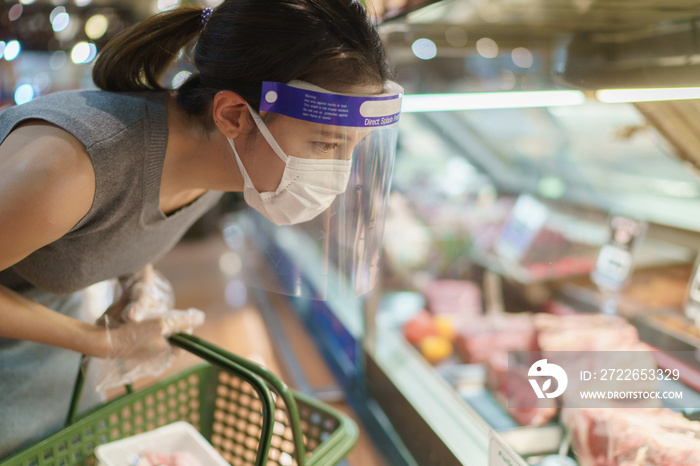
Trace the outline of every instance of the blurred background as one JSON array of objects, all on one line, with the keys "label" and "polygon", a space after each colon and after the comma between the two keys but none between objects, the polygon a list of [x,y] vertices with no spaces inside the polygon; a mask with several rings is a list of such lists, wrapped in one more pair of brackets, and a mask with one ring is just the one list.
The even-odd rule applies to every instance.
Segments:
[{"label": "blurred background", "polygon": [[[400,85],[405,88],[396,161],[385,229],[380,283],[371,294],[343,302],[312,302],[246,288],[241,279],[240,195],[228,194],[157,267],[173,282],[179,306],[205,309],[208,323],[197,334],[237,353],[269,365],[294,387],[342,407],[363,426],[360,444],[347,459],[350,464],[430,465],[487,464],[500,452],[513,453],[512,465],[617,465],[646,455],[646,464],[700,464],[652,460],[675,451],[681,437],[687,455],[700,453],[700,364],[696,355],[700,345],[700,87],[700,12],[698,0],[367,0]],[[0,9],[0,106],[23,104],[38,96],[66,89],[92,88],[91,65],[102,47],[115,34],[145,17],[180,4],[174,0],[3,0]],[[528,392],[527,365],[515,365],[521,372],[506,374],[507,352],[530,350],[536,351],[653,349],[661,368],[683,367],[683,378],[672,383],[689,390],[685,403],[663,403],[679,424],[665,427],[652,418],[629,419],[622,410],[590,411],[580,424],[567,424],[561,403],[522,411],[509,406],[508,376],[516,377]],[[193,71],[185,50],[164,76],[164,85],[176,88]],[[324,262],[305,251],[285,251],[289,259],[317,268]],[[580,442],[596,428],[606,436],[594,444]],[[195,4],[215,7],[218,1],[201,0]]]}]

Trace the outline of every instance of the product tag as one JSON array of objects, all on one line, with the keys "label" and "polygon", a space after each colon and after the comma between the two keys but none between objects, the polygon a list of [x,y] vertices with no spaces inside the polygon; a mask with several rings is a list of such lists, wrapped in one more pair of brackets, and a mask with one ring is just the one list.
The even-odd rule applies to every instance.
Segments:
[{"label": "product tag", "polygon": [[489,466],[527,466],[523,459],[508,446],[500,437],[496,432],[490,429],[489,432]]},{"label": "product tag", "polygon": [[591,277],[600,288],[613,291],[622,289],[630,275],[633,267],[633,256],[636,248],[641,241],[646,229],[646,223],[623,216],[612,215],[607,222],[610,232],[610,240],[600,248]]},{"label": "product tag", "polygon": [[498,255],[505,259],[513,261],[518,261],[527,251],[546,222],[550,210],[543,204],[534,198],[528,195],[520,195],[503,227],[495,245],[495,249]]}]

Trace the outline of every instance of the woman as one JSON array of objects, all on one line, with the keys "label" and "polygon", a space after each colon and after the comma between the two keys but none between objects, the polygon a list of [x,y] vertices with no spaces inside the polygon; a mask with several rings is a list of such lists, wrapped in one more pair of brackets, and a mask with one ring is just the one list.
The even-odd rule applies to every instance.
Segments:
[{"label": "woman", "polygon": [[[260,106],[262,81],[285,83],[298,80],[338,93],[379,94],[390,74],[380,41],[361,4],[353,0],[226,0],[214,10],[184,7],[154,16],[115,37],[104,47],[94,66],[93,79],[100,90],[55,93],[0,112],[0,338],[0,453],[1,458],[30,445],[61,427],[81,354],[103,358],[143,358],[168,346],[162,336],[198,325],[189,315],[121,322],[107,333],[104,326],[78,321],[76,293],[95,282],[136,273],[168,251],[197,218],[213,206],[224,191],[245,191],[247,201],[278,188],[285,172],[285,160],[276,150],[255,110]],[[162,89],[159,77],[184,46],[197,39],[193,62],[197,70],[176,92]],[[312,149],[340,161],[349,158],[349,151],[333,141],[319,140]],[[271,214],[274,202],[265,197],[256,208],[278,223],[294,223],[290,216]]]}]

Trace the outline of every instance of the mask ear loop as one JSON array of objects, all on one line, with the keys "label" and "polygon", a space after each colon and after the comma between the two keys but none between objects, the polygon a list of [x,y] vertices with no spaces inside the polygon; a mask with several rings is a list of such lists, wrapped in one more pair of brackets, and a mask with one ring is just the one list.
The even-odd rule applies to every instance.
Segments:
[{"label": "mask ear loop", "polygon": [[251,179],[248,174],[236,149],[234,142],[232,138],[227,138],[228,141],[234,153],[237,164],[240,172],[244,179],[245,185],[255,189]]},{"label": "mask ear loop", "polygon": [[[258,113],[246,102],[246,104],[253,118],[253,119],[263,136],[275,153],[286,165],[288,161],[288,157],[278,144],[274,138]],[[255,190],[253,183],[246,170],[238,153],[234,141],[230,138],[227,139],[234,153],[237,164],[246,184]]]},{"label": "mask ear loop", "polygon": [[288,157],[278,144],[274,138],[258,113],[246,102],[250,112],[258,128],[272,149],[286,165],[288,161]]}]

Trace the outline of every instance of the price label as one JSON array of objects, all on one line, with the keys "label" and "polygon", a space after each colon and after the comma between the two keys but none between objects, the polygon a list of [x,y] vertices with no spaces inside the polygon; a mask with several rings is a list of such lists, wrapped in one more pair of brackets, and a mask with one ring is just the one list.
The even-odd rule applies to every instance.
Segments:
[{"label": "price label", "polygon": [[630,251],[608,244],[602,246],[597,257],[595,267],[596,274],[601,278],[604,277],[607,281],[615,284],[614,288],[618,288],[626,280],[629,275],[632,263],[632,257]]},{"label": "price label", "polygon": [[608,221],[610,240],[600,248],[591,277],[598,286],[605,289],[616,291],[622,289],[632,271],[633,255],[646,230],[646,223],[622,216],[612,215]]},{"label": "price label", "polygon": [[534,198],[528,195],[520,195],[502,229],[495,246],[495,251],[502,257],[514,261],[519,260],[525,253],[530,246],[545,223],[547,219],[549,211],[546,206]]},{"label": "price label", "polygon": [[524,460],[505,443],[495,431],[489,429],[489,466],[527,466]]}]

